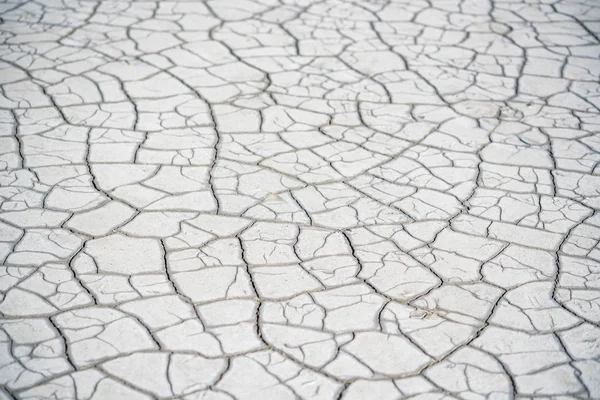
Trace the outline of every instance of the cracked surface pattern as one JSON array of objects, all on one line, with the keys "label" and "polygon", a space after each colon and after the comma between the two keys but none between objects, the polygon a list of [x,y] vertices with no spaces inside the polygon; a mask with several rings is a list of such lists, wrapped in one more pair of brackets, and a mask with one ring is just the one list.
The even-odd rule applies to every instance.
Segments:
[{"label": "cracked surface pattern", "polygon": [[237,0],[175,1],[7,0],[0,7],[0,399],[123,400],[162,399],[203,400],[307,399],[328,400],[458,399],[467,400],[599,399],[600,387],[600,3],[596,0]]}]

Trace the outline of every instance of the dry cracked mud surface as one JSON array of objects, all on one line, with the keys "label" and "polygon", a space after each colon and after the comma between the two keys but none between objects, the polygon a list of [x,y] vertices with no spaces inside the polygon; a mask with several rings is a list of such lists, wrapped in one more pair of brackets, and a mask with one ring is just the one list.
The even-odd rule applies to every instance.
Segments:
[{"label": "dry cracked mud surface", "polygon": [[600,2],[593,0],[297,0],[116,1],[36,0],[0,2],[0,399],[120,400],[165,399],[200,400],[589,399],[600,398]]}]

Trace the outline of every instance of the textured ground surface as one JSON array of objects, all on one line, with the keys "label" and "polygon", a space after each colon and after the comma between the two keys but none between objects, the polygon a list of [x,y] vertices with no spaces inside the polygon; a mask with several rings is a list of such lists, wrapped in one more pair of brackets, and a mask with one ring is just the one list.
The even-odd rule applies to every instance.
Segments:
[{"label": "textured ground surface", "polygon": [[600,42],[600,1],[592,1],[251,0],[167,1],[155,2],[45,0],[1,2],[0,51],[0,298],[0,399],[120,400],[157,399],[213,400],[312,399],[332,400],[451,399],[479,400],[600,398]]}]

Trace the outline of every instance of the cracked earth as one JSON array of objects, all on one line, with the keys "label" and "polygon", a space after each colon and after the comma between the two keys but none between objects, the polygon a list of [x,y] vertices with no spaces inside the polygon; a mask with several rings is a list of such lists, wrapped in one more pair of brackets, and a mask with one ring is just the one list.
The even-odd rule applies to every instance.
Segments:
[{"label": "cracked earth", "polygon": [[270,0],[138,1],[37,0],[0,2],[0,322],[0,399],[120,400],[165,399],[200,400],[313,399],[375,400],[600,399],[600,3],[596,0]]}]

